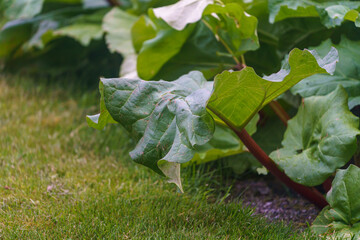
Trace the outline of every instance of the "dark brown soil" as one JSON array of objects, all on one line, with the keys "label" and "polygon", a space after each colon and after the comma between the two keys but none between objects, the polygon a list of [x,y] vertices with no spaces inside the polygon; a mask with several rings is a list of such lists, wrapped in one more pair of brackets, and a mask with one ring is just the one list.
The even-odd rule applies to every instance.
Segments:
[{"label": "dark brown soil", "polygon": [[271,221],[277,221],[292,222],[301,229],[305,228],[313,222],[320,210],[311,203],[305,199],[304,199],[295,193],[289,190],[279,182],[273,179],[255,179],[249,179],[236,182],[234,185],[232,197],[241,199],[245,206],[255,207],[255,214],[263,215]]}]

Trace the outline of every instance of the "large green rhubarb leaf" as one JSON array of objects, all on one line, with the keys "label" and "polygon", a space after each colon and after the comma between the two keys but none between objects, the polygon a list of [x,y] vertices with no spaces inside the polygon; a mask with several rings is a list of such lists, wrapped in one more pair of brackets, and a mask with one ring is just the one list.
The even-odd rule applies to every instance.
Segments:
[{"label": "large green rhubarb leaf", "polygon": [[340,84],[345,88],[349,96],[349,108],[351,109],[357,105],[360,105],[360,41],[351,41],[344,37],[338,45],[332,44],[330,40],[325,41],[321,46],[314,48],[321,56],[333,46],[339,51],[339,62],[333,75],[331,76],[322,74],[318,74],[305,79],[291,89],[294,94],[298,93],[303,97],[307,97],[316,95],[319,96],[328,94],[336,88]]},{"label": "large green rhubarb leaf", "polygon": [[359,14],[360,6],[360,2],[346,0],[340,1],[331,1],[309,0],[304,1],[292,0],[269,0],[270,22],[273,23],[287,18],[302,17],[319,17],[324,25],[329,28],[341,25],[341,23],[345,20],[353,21],[357,27],[360,27],[360,18]]},{"label": "large green rhubarb leaf", "polygon": [[98,128],[103,127],[105,123],[114,120],[127,129],[137,142],[135,149],[130,152],[131,158],[136,162],[146,166],[161,174],[171,174],[171,178],[178,178],[179,164],[189,161],[193,158],[197,147],[206,143],[212,138],[214,130],[214,122],[211,116],[206,109],[206,104],[211,92],[212,83],[207,81],[200,72],[191,72],[172,82],[160,81],[147,81],[122,78],[116,79],[102,79],[100,87],[101,93],[105,104],[101,106],[101,111],[100,116],[88,117],[89,125]]},{"label": "large green rhubarb leaf", "polygon": [[335,49],[332,49],[327,56],[322,59],[318,57],[317,53],[304,50],[295,49],[290,52],[288,61],[279,72],[263,78],[259,77],[251,67],[247,67],[240,71],[234,72],[230,72],[226,71],[216,76],[215,79],[213,94],[209,100],[207,107],[225,122],[234,129],[241,130],[258,111],[264,106],[284,92],[303,79],[317,73],[330,73],[334,70],[334,66],[337,60],[337,53]]},{"label": "large green rhubarb leaf", "polygon": [[330,205],[322,210],[322,211],[313,223],[312,228],[314,232],[331,238],[332,239],[344,239],[349,240],[356,239],[360,239],[360,203],[359,199],[360,193],[360,169],[354,165],[350,165],[347,169],[338,171],[332,184],[332,188],[327,195],[327,200]]},{"label": "large green rhubarb leaf", "polygon": [[270,157],[281,167],[290,178],[296,182],[309,186],[315,186],[320,184],[330,176],[337,168],[341,167],[347,163],[356,151],[356,137],[360,132],[358,129],[359,125],[359,119],[350,112],[347,106],[347,93],[340,85],[335,91],[325,96],[318,96],[306,98],[300,107],[296,116],[288,122],[288,127],[285,133],[283,143],[282,141],[283,148],[277,150],[271,153]]},{"label": "large green rhubarb leaf", "polygon": [[213,32],[218,40],[224,45],[232,56],[238,57],[243,53],[250,50],[254,50],[258,48],[259,44],[256,31],[257,23],[256,17],[247,14],[239,3],[234,3],[224,4],[220,3],[214,4],[214,0],[183,0],[172,5],[156,9],[154,9],[154,14],[168,23],[172,27],[177,30],[183,30],[187,24],[196,22],[202,19]]}]

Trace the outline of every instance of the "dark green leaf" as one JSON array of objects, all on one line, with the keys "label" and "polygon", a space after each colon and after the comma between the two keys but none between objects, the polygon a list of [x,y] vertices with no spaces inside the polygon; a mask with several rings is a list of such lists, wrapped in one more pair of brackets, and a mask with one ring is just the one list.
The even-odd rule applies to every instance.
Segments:
[{"label": "dark green leaf", "polygon": [[312,225],[312,230],[321,235],[331,237],[331,239],[344,239],[351,240],[360,238],[360,203],[359,199],[360,187],[360,169],[354,165],[350,165],[347,169],[338,171],[332,184],[332,188],[327,195],[327,201],[329,202],[329,206],[323,209]]},{"label": "dark green leaf", "polygon": [[18,20],[20,21],[15,21],[7,23],[3,28],[0,33],[0,58],[4,58],[8,57],[12,54],[25,42],[31,38],[32,29],[32,25],[31,22],[24,20]]},{"label": "dark green leaf", "polygon": [[324,25],[329,28],[341,25],[344,20],[354,21],[357,26],[360,26],[359,12],[360,6],[360,2],[346,0],[340,1],[323,1],[309,0],[305,1],[289,0],[269,0],[270,19],[269,19],[271,23],[282,20],[287,18],[302,17],[319,17]]},{"label": "dark green leaf", "polygon": [[[99,11],[94,13],[94,10],[85,10],[80,7],[74,7],[72,8],[66,8],[57,10],[44,14],[39,15],[33,18],[25,20],[15,20],[7,23],[0,32],[0,57],[5,57],[9,58],[16,52],[17,57],[21,56],[24,52],[30,51],[34,47],[43,48],[47,43],[59,36],[52,33],[57,29],[65,27],[77,22],[82,23],[94,23],[94,19],[97,19],[97,24],[100,24],[99,16],[105,11]],[[79,34],[76,36],[80,37]]]},{"label": "dark green leaf", "polygon": [[[315,75],[305,79],[292,88],[291,90],[294,94],[298,93],[303,97],[326,95],[335,89],[338,85],[342,85],[346,90],[349,96],[349,108],[351,109],[355,106],[360,104],[360,41],[356,42],[351,41],[343,37],[341,41],[338,45],[333,45],[339,51],[339,62],[333,75],[332,76],[320,74]],[[322,55],[331,48],[332,45],[330,40],[326,40],[321,46],[315,48],[318,53]]]},{"label": "dark green leaf", "polygon": [[358,129],[359,125],[359,119],[350,112],[347,106],[347,95],[345,90],[340,85],[335,91],[325,96],[319,96],[306,98],[300,108],[296,116],[288,122],[288,127],[285,133],[283,143],[282,141],[283,148],[277,150],[271,153],[270,157],[281,167],[290,178],[296,182],[309,186],[315,186],[320,184],[328,178],[338,168],[346,164],[354,154],[356,149],[356,137],[360,132]]}]

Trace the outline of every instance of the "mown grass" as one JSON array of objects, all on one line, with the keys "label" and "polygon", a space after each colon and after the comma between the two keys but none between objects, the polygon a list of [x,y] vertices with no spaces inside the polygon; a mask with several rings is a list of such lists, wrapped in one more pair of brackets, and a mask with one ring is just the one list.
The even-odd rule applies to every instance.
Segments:
[{"label": "mown grass", "polygon": [[302,233],[295,232],[293,228],[279,223],[271,223],[257,216],[252,216],[252,210],[236,202],[224,203],[223,198],[218,188],[222,188],[222,183],[214,180],[220,178],[201,168],[188,168],[183,171],[185,195],[178,193],[174,185],[167,184],[162,178],[146,168],[131,162],[127,154],[132,144],[124,130],[117,126],[111,126],[102,131],[91,130],[85,123],[85,115],[97,113],[98,92],[86,90],[79,91],[79,86],[69,86],[65,83],[54,83],[2,76],[0,81],[0,239],[7,239],[299,239],[310,238],[308,232]]}]

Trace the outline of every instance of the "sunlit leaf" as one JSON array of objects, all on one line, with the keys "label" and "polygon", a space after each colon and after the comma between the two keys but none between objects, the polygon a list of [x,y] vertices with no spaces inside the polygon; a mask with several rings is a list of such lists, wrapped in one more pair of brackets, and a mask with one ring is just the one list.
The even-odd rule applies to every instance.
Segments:
[{"label": "sunlit leaf", "polygon": [[200,20],[202,16],[203,11],[209,4],[213,3],[213,0],[182,0],[175,3],[175,4],[159,8],[156,8],[153,10],[156,17],[163,19],[166,22],[173,28],[179,31],[183,30],[187,24],[196,22]]},{"label": "sunlit leaf", "polygon": [[247,67],[240,71],[236,72],[230,72],[226,71],[220,74],[215,77],[214,88],[213,92],[207,107],[227,124],[234,129],[241,130],[248,122],[261,108],[300,81],[305,78],[317,73],[324,73],[332,71],[337,60],[337,52],[333,49],[323,59],[319,58],[315,52],[312,53],[307,50],[294,49],[289,55],[288,61],[279,72],[263,78],[259,77],[251,67]]},{"label": "sunlit leaf", "polygon": [[100,81],[99,86],[99,91],[101,96],[100,99],[100,113],[95,115],[85,117],[89,126],[99,130],[103,129],[108,123],[117,123],[111,116],[107,109],[106,108],[104,98],[104,86],[102,82],[103,81]]}]

